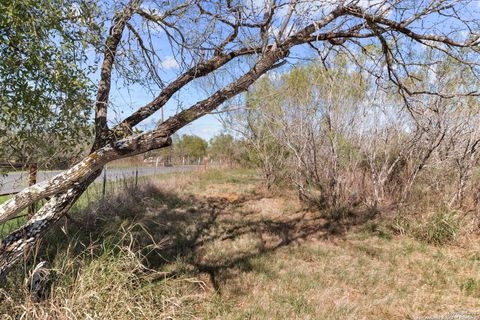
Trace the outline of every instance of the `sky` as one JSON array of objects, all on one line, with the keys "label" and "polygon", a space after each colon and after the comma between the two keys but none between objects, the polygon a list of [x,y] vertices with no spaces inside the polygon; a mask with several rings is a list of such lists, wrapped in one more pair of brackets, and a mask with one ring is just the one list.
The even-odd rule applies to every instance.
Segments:
[{"label": "sky", "polygon": [[[111,125],[119,122],[135,110],[153,100],[160,90],[152,93],[142,86],[135,84],[124,87],[121,83],[117,83],[118,75],[114,72],[112,76],[113,77],[110,100],[112,110],[108,114]],[[171,98],[164,108],[164,118],[174,115],[180,108],[186,108],[207,97],[206,91],[197,85],[205,79],[201,77],[183,88],[178,95]],[[220,119],[220,115],[206,115],[183,128],[177,133],[182,134],[192,134],[197,135],[207,140],[224,131],[224,127]],[[153,40],[155,48],[158,48],[162,61],[159,67],[159,72],[161,76],[168,80],[173,80],[183,71],[175,59],[170,44],[165,37],[160,36],[159,38]],[[138,128],[145,131],[153,129],[155,125],[161,118],[161,112],[157,111],[154,115],[140,124]],[[93,82],[98,83],[99,75],[99,71],[91,76]],[[254,6],[262,6],[264,0],[252,0]],[[220,81],[226,81],[233,80],[234,77],[228,76]],[[246,65],[242,65],[242,73],[246,71]],[[235,69],[232,73],[238,73],[239,69]],[[299,52],[299,48],[294,50]],[[125,31],[124,38],[127,33]]]},{"label": "sky", "polygon": [[[109,121],[112,123],[117,123],[135,110],[153,100],[160,91],[150,92],[142,86],[135,84],[125,87],[121,83],[117,83],[118,77],[114,72],[110,100],[114,110],[109,113]],[[207,97],[205,90],[194,83],[196,82],[203,81],[203,79],[195,80],[193,84],[187,86],[177,95],[172,98],[164,108],[164,115],[165,119],[173,115],[181,108],[187,108],[197,102]],[[179,131],[178,134],[195,134],[207,140],[220,133],[224,130],[222,123],[217,115],[206,115]],[[159,48],[162,59],[159,68],[162,78],[169,80],[175,79],[182,71],[174,57],[174,53],[171,51],[170,46],[165,37],[160,36],[159,38],[154,40],[154,47]],[[153,129],[155,125],[160,119],[161,112],[157,110],[156,114],[143,122],[138,127],[143,131]],[[308,51],[305,47],[298,47],[292,50],[292,56],[306,56]],[[359,4],[363,6],[373,5],[379,0],[361,0]],[[299,60],[289,59],[290,63],[284,69],[291,67],[295,63],[302,62]],[[92,81],[98,84],[98,72],[92,76]],[[264,0],[251,0],[256,3]]]},{"label": "sky", "polygon": [[[110,98],[114,111],[109,113],[109,120],[113,123],[117,123],[138,108],[147,104],[153,100],[159,92],[152,93],[142,86],[133,84],[126,88],[121,85],[113,85]],[[179,134],[186,134],[197,135],[208,141],[216,135],[222,132],[223,126],[218,115],[206,115],[178,131]],[[179,95],[173,96],[164,108],[164,120],[176,113],[179,107],[186,108],[205,98],[204,94],[193,86],[189,85],[181,91]],[[181,70],[172,56],[166,56],[162,64],[162,68],[165,73],[172,77]],[[161,112],[160,110],[140,124],[138,128],[144,131],[151,130],[161,118]]]},{"label": "sky", "polygon": [[[113,86],[110,99],[115,110],[109,114],[109,120],[114,123],[117,123],[138,108],[147,104],[153,100],[156,96],[139,85],[132,85],[128,90],[123,87]],[[198,119],[187,126],[179,130],[178,134],[187,134],[200,136],[207,141],[224,130],[223,126],[218,115],[207,115]],[[204,97],[200,91],[194,88],[188,87],[180,93],[180,95],[173,98],[168,102],[164,108],[164,120],[175,114],[180,104],[184,108],[192,105]],[[161,118],[161,111],[160,110],[136,127],[144,131],[151,130]]]},{"label": "sky", "polygon": [[[112,73],[112,85],[109,99],[110,103],[108,117],[110,127],[118,123],[139,108],[149,103],[160,93],[159,87],[153,92],[139,84],[133,84],[125,85],[122,81],[122,77],[114,70]],[[167,84],[184,71],[175,59],[169,43],[165,37],[160,36],[159,38],[153,40],[153,44],[158,50],[162,60],[158,68],[162,78]],[[197,86],[189,84],[182,89],[178,94],[171,98],[164,108],[164,120],[175,114],[181,109],[184,109],[207,97]],[[183,128],[178,131],[179,134],[191,134],[198,135],[207,141],[224,130],[218,115],[206,115]],[[137,127],[143,131],[152,130],[161,118],[161,111],[159,110],[153,115],[138,125]],[[100,65],[98,70],[89,76],[93,84],[98,84],[100,76]],[[89,56],[90,60],[94,61],[96,57],[93,50]],[[107,21],[106,27],[109,27],[111,21]],[[125,31],[123,35],[125,39],[128,32]],[[137,15],[137,21],[133,22],[138,22],[139,18]],[[101,62],[103,57],[99,57]],[[148,0],[144,2],[148,4]]]}]

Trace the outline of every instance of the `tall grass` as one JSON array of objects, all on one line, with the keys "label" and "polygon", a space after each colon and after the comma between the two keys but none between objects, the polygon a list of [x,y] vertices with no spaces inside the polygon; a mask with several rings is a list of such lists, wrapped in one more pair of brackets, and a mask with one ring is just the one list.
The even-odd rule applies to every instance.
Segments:
[{"label": "tall grass", "polygon": [[[183,317],[189,318],[193,313],[194,302],[204,296],[203,283],[191,277],[183,276],[168,278],[165,272],[153,269],[148,266],[150,258],[163,250],[169,239],[163,234],[157,234],[153,232],[158,223],[149,215],[149,210],[164,205],[168,208],[178,206],[179,199],[169,194],[169,189],[184,186],[191,180],[178,174],[175,178],[164,180],[163,189],[145,179],[137,186],[130,180],[110,184],[111,189],[104,197],[101,188],[97,185],[92,186],[89,191],[73,209],[68,218],[61,222],[61,227],[49,232],[43,241],[42,249],[34,252],[30,261],[12,272],[1,292],[0,314],[6,319],[151,319]],[[50,281],[44,285],[45,300],[37,302],[36,297],[30,293],[22,279],[28,277],[35,264],[40,260],[49,262]]]},{"label": "tall grass", "polygon": [[[14,283],[10,283],[10,287],[1,291],[3,300],[0,306],[0,314],[4,315],[3,319],[161,319],[179,317],[190,317],[193,313],[192,302],[202,297],[201,282],[186,277],[166,278],[164,273],[151,270],[144,265],[144,248],[139,249],[133,241],[140,229],[146,232],[140,224],[125,225],[116,233],[110,235],[98,243],[91,243],[78,253],[78,248],[85,245],[78,240],[69,242],[66,248],[55,256],[52,262],[50,284],[46,284],[46,299],[38,303],[26,288],[13,290]],[[148,246],[159,246],[153,243]]]},{"label": "tall grass", "polygon": [[443,245],[453,243],[461,234],[464,231],[465,223],[458,211],[453,210],[449,210],[445,208],[441,208],[425,215],[417,215],[399,216],[395,218],[393,225],[394,230],[402,234],[410,236],[416,239],[430,244]]}]

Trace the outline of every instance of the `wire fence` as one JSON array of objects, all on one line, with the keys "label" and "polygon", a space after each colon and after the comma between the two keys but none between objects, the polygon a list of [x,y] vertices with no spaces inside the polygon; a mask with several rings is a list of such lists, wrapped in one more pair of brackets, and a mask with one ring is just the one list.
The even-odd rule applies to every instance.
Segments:
[{"label": "wire fence", "polygon": [[[161,162],[156,162],[154,166],[144,167],[140,166],[136,167],[121,168],[115,167],[105,167],[102,173],[99,177],[96,182],[91,185],[77,204],[81,207],[93,202],[104,199],[116,194],[122,188],[126,188],[131,191],[135,192],[140,188],[142,183],[159,174],[165,174],[179,172],[202,170],[207,169],[207,164],[187,166],[164,166]],[[52,176],[58,174],[58,172],[39,172],[37,165],[27,166],[23,164],[0,163],[0,169],[6,169],[13,173],[20,174],[19,179],[24,187],[27,181],[29,185],[33,185],[39,180],[47,179]],[[17,229],[23,225],[34,213],[37,205],[41,207],[45,200],[40,200],[37,204],[30,207],[0,226],[0,236],[6,235],[13,230]],[[0,184],[0,196],[7,196],[16,194],[18,191],[1,192],[2,187]]]}]

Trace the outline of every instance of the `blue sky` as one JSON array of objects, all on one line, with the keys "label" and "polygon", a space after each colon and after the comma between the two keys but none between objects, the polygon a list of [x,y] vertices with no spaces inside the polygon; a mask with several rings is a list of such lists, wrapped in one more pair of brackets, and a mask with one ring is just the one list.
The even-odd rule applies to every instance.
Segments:
[{"label": "blue sky", "polygon": [[[117,123],[123,119],[135,110],[144,105],[152,101],[160,91],[151,92],[146,88],[141,85],[134,84],[125,87],[120,83],[115,82],[118,75],[114,71],[110,98],[111,106],[108,117],[111,124]],[[206,79],[200,78],[185,87],[175,96],[168,102],[164,108],[164,115],[165,119],[177,113],[180,108],[186,108],[209,96],[205,89],[198,86],[198,84]],[[171,47],[166,38],[164,33],[160,32],[153,42],[159,53],[162,58],[158,71],[162,78],[166,79],[166,83],[176,78],[184,69],[180,68],[174,57]],[[178,134],[195,134],[207,140],[222,132],[224,128],[219,115],[206,115],[180,130]],[[233,80],[235,76],[248,70],[249,62],[242,61],[237,64],[233,61],[229,66],[233,68],[231,74],[220,75],[220,82],[227,83]],[[142,130],[151,130],[161,118],[161,112],[157,111],[153,116],[141,123],[138,127]],[[91,76],[93,83],[98,83],[99,72]],[[139,23],[140,20],[138,16],[134,18],[133,23]],[[295,51],[301,55],[304,49],[295,49]],[[263,2],[263,0],[251,0],[255,3]],[[148,10],[148,0],[144,4]],[[128,33],[125,31],[124,39]],[[110,22],[106,22],[108,27]]]},{"label": "blue sky", "polygon": [[[109,114],[110,121],[115,122],[127,116],[136,109],[152,101],[156,97],[141,86],[137,85],[132,85],[129,89],[113,86],[110,99],[115,110]],[[219,120],[218,115],[206,115],[180,130],[178,134],[194,134],[208,140],[223,130],[223,126]],[[190,86],[181,91],[179,95],[174,97],[168,102],[164,108],[164,118],[166,119],[175,114],[180,104],[184,109],[205,97],[200,91]],[[137,127],[144,131],[152,129],[161,118],[161,111],[157,111],[153,116],[147,119]]]},{"label": "blue sky", "polygon": [[[116,123],[130,114],[131,112],[153,100],[160,91],[150,92],[143,86],[134,84],[126,88],[116,83],[114,78],[112,82],[112,87],[110,99],[113,107],[109,114],[109,119],[112,123]],[[194,82],[204,81],[199,79],[188,85],[172,98],[167,104],[164,109],[165,119],[174,114],[181,108],[187,108],[198,101],[207,97],[207,93]],[[179,131],[180,134],[194,134],[208,140],[223,130],[223,126],[218,115],[206,115]],[[182,72],[175,59],[169,43],[159,33],[159,37],[154,41],[155,47],[159,48],[161,58],[163,59],[158,68],[162,78],[165,77],[166,81],[175,79],[178,74]],[[143,130],[151,130],[160,119],[160,110],[156,114],[139,125],[139,128]],[[296,47],[292,52],[292,56],[302,57],[311,56],[312,52],[304,47]],[[290,68],[293,63],[300,63],[303,61],[294,59],[289,59],[291,63],[282,69]],[[375,1],[362,0],[360,3],[366,5],[375,3]],[[98,73],[92,76],[93,83],[98,83]],[[252,0],[256,2],[263,0]],[[276,72],[281,72],[281,70],[276,70]]]},{"label": "blue sky", "polygon": [[[122,78],[114,69],[112,76],[112,85],[109,99],[110,103],[108,115],[109,124],[111,127],[124,119],[136,110],[152,101],[160,92],[160,88],[153,88],[154,92],[139,84],[135,84],[123,85]],[[162,61],[158,67],[161,73],[162,78],[166,79],[167,84],[178,76],[182,71],[175,59],[169,44],[163,36],[154,40],[155,47],[159,48],[160,54]],[[211,115],[207,115],[182,129],[177,133],[184,134],[194,134],[208,140],[222,131],[223,127],[217,116]],[[169,101],[164,108],[164,117],[165,119],[177,113],[180,100],[182,108],[187,108],[205,97],[200,91],[195,89],[193,85],[188,85]],[[98,67],[95,73],[90,74],[90,79],[95,86],[98,84],[100,76],[100,66],[103,59],[103,55],[97,56],[93,49],[87,52],[89,63],[93,63],[96,59],[100,58]],[[137,126],[140,130],[147,131],[153,129],[155,125],[161,118],[161,111],[157,111],[155,114]],[[113,10],[115,1],[112,2],[98,3],[104,5],[106,10]],[[110,28],[111,21],[108,18],[104,28]],[[140,17],[136,16],[133,22],[138,22]],[[128,33],[126,30],[123,35],[125,40]]]},{"label": "blue sky", "polygon": [[[138,108],[147,104],[153,100],[160,91],[159,90],[154,93],[150,92],[144,87],[140,85],[131,85],[126,88],[114,83],[112,87],[110,99],[113,109],[109,114],[109,120],[114,123],[124,118]],[[194,85],[188,85],[183,89],[178,94],[171,98],[164,108],[164,117],[165,119],[177,113],[178,108],[187,108],[207,96],[200,90],[196,89]],[[217,115],[206,115],[180,130],[178,134],[194,134],[208,140],[222,131],[223,127]],[[174,78],[180,70],[172,56],[167,55],[163,62],[163,70],[167,78]],[[155,125],[161,118],[161,111],[157,111],[154,115],[147,119],[137,127],[144,131],[153,129]]]}]

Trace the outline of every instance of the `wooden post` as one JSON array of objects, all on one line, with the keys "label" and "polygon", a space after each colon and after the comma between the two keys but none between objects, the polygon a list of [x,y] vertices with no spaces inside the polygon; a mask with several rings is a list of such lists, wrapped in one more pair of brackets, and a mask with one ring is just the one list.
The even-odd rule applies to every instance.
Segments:
[{"label": "wooden post", "polygon": [[104,173],[103,176],[103,184],[102,195],[102,199],[104,199],[106,194],[106,186],[107,178],[106,174],[107,169],[108,168],[104,167],[103,172]]},{"label": "wooden post", "polygon": [[[31,186],[37,183],[37,176],[38,168],[37,164],[33,164],[30,166],[29,175],[29,186]],[[28,217],[30,218],[34,215],[36,208],[36,204],[34,203],[28,207]]]},{"label": "wooden post", "polygon": [[139,188],[138,187],[138,168],[136,168],[135,175],[135,189]]}]

